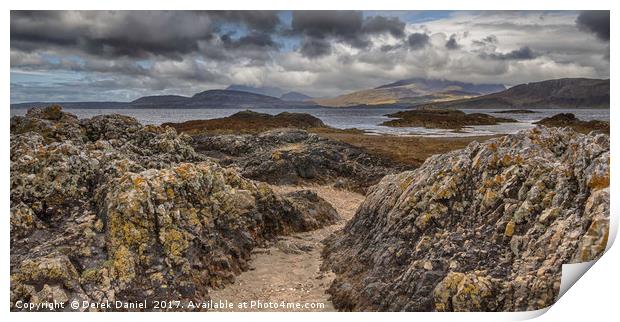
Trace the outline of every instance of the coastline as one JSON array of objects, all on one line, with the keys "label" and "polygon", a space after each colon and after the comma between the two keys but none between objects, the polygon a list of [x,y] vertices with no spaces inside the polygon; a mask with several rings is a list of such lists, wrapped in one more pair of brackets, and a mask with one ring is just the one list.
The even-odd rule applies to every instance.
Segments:
[{"label": "coastline", "polygon": [[[160,125],[141,125],[135,118],[116,114],[81,119],[56,105],[11,118],[12,205],[11,212],[11,278],[15,283],[14,302],[35,296],[82,297],[100,301],[108,297],[131,303],[144,296],[155,301],[181,299],[178,310],[188,310],[195,299],[203,303],[241,298],[243,302],[278,300],[293,303],[323,303],[307,310],[400,310],[429,311],[462,310],[519,311],[553,304],[557,273],[567,258],[579,263],[599,257],[607,241],[609,186],[609,136],[598,131],[584,135],[566,127],[542,126],[513,135],[436,138],[369,134],[361,130],[332,128],[310,114],[283,113],[276,115],[246,112],[215,120]],[[391,271],[399,270],[402,259],[409,263],[420,290],[357,282],[366,278],[389,280],[384,266],[358,260],[359,249],[385,260]],[[501,300],[525,278],[544,286],[544,292],[527,288],[514,300]],[[395,302],[377,301],[369,307],[368,284],[384,298],[412,291]],[[545,263],[532,254],[542,242],[558,259]],[[550,272],[544,276],[523,274],[519,262]],[[559,245],[543,227],[560,227],[563,238]],[[450,297],[465,298],[476,293],[476,301],[450,301]],[[109,310],[153,310],[148,308],[113,308]],[[59,285],[55,270],[66,272]],[[484,247],[462,247],[482,241]],[[41,271],[40,267],[54,267],[54,271]],[[584,206],[572,208],[575,199]],[[562,245],[577,244],[572,250]],[[40,291],[33,285],[46,284]],[[57,239],[61,232],[72,233]]]},{"label": "coastline", "polygon": [[[395,128],[378,125],[392,119],[384,115],[394,113],[408,109],[401,107],[383,108],[380,108],[299,108],[291,109],[290,112],[310,114],[320,119],[329,126],[341,130],[355,128],[371,133],[414,136],[439,137],[482,136],[488,135],[514,133],[523,129],[532,128],[532,123],[559,113],[573,113],[578,118],[585,121],[594,120],[609,121],[610,115],[609,109],[536,109],[537,113],[529,114],[494,114],[492,110],[482,109],[461,109],[467,113],[486,113],[501,117],[507,117],[515,119],[520,123],[515,123],[486,126],[476,126],[465,130],[472,133],[454,133],[450,130],[415,128]],[[182,122],[196,120],[206,120],[226,117],[238,112],[247,110],[247,108],[179,109],[80,109],[66,108],[62,109],[74,114],[81,118],[90,118],[98,115],[113,114],[122,114],[136,118],[141,124],[158,125],[168,122]],[[286,111],[286,109],[278,108],[257,109],[252,107],[252,111],[275,115]],[[26,113],[26,109],[11,109],[11,116],[22,116]]]}]

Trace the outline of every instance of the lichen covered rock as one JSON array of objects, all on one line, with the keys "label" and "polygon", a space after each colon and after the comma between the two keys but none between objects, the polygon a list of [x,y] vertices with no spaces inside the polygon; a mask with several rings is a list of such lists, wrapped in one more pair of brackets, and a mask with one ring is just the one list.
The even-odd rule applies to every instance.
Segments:
[{"label": "lichen covered rock", "polygon": [[514,311],[539,309],[553,304],[559,291],[562,264],[590,261],[601,255],[606,246],[609,228],[609,137],[604,134],[583,135],[568,129],[538,127],[534,129],[480,143],[472,143],[465,149],[429,158],[419,169],[385,177],[380,183],[372,188],[355,216],[342,231],[329,238],[324,254],[327,268],[333,269],[337,276],[329,290],[336,307],[342,310],[441,311]]},{"label": "lichen covered rock", "polygon": [[234,276],[247,268],[251,250],[255,247],[275,240],[278,235],[318,228],[335,222],[339,218],[331,206],[315,195],[297,195],[288,197],[274,193],[267,185],[243,178],[235,170],[223,168],[194,151],[190,144],[191,138],[168,127],[142,126],[135,119],[119,115],[108,115],[80,120],[54,107],[27,112],[27,116],[11,118],[11,302],[24,301],[35,303],[54,300],[64,303],[74,300],[105,301],[147,301],[147,305],[152,305],[152,300],[208,300],[209,287],[222,287],[234,280]]}]

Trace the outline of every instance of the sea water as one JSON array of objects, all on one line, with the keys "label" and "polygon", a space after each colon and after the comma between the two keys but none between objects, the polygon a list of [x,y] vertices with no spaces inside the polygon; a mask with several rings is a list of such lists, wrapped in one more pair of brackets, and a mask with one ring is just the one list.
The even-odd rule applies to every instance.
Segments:
[{"label": "sea water", "polygon": [[[504,123],[496,125],[464,127],[460,132],[443,129],[430,129],[418,127],[393,127],[381,126],[380,123],[393,119],[384,115],[406,109],[385,107],[375,108],[371,107],[359,108],[332,108],[309,107],[305,108],[254,108],[250,110],[274,115],[285,111],[310,114],[320,119],[329,126],[341,129],[355,128],[366,131],[370,134],[389,134],[407,136],[454,137],[515,133],[520,130],[535,127],[533,123],[543,118],[560,113],[572,113],[582,120],[600,120],[609,121],[609,109],[535,109],[536,113],[523,114],[513,113],[499,113],[495,110],[489,109],[461,109],[467,113],[484,113],[499,117],[512,118],[520,121],[516,123]],[[209,119],[225,117],[246,109],[222,108],[194,109],[95,109],[69,108],[64,110],[83,118],[104,114],[122,114],[134,117],[143,124],[159,124],[167,122],[181,122],[190,120]],[[11,116],[26,114],[26,109],[11,109]]]}]

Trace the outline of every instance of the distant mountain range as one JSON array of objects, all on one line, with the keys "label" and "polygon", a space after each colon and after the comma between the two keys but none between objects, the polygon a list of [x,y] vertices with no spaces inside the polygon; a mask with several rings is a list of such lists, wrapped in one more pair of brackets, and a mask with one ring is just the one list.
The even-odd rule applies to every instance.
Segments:
[{"label": "distant mountain range", "polygon": [[343,95],[338,96],[334,98],[320,99],[315,100],[319,105],[337,107],[342,107],[362,105],[408,104],[413,105],[422,103],[442,101],[473,97],[481,95],[505,90],[505,86],[500,84],[477,84],[439,79],[410,78],[410,79],[401,80],[374,88],[358,91]]},{"label": "distant mountain range", "polygon": [[[388,105],[401,107],[422,106],[431,106],[443,108],[486,108],[501,109],[524,108],[554,108],[609,107],[609,80],[574,78],[561,79],[518,85],[506,90],[502,84],[475,84],[443,80],[412,78],[380,86],[376,88],[359,91],[329,99],[315,99],[298,92],[281,93],[280,98],[246,91],[226,89],[222,90],[209,90],[198,93],[190,97],[175,95],[162,95],[142,97],[130,102],[35,102],[11,104],[11,108],[22,108],[39,107],[57,103],[66,108],[240,108],[286,108],[327,106],[332,107],[368,106],[375,107]],[[254,89],[246,86],[245,89]]]},{"label": "distant mountain range", "polygon": [[284,100],[274,97],[242,91],[230,90],[208,90],[196,94],[191,97],[172,95],[146,96],[130,102],[38,102],[11,104],[11,108],[23,108],[38,107],[56,103],[61,105],[66,108],[290,108],[310,106],[315,106],[317,103],[292,100]]},{"label": "distant mountain range", "polygon": [[503,91],[491,94],[470,98],[450,101],[421,104],[421,106],[431,106],[439,108],[453,108],[457,109],[472,108],[506,109],[525,108],[531,109],[542,108],[610,108],[610,79],[564,78],[559,79],[528,83],[515,86]]}]

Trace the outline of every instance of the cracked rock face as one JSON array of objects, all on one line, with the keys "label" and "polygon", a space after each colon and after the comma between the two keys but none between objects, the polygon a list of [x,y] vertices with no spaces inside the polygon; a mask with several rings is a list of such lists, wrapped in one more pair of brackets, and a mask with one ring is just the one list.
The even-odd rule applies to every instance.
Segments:
[{"label": "cracked rock face", "polygon": [[372,188],[355,216],[342,231],[329,238],[324,253],[326,267],[333,269],[338,276],[328,290],[336,307],[342,310],[438,311],[514,311],[539,309],[553,304],[559,291],[562,264],[589,261],[598,258],[606,248],[609,226],[609,137],[604,134],[583,135],[568,129],[538,127],[534,129],[481,143],[472,143],[465,149],[431,157],[419,169],[388,176]]},{"label": "cracked rock face", "polygon": [[243,178],[234,169],[225,169],[195,152],[189,143],[191,138],[168,127],[142,126],[134,118],[118,115],[107,115],[80,120],[56,106],[28,111],[27,116],[11,118],[11,299],[13,303],[19,300],[35,303],[55,300],[63,303],[74,300],[107,301],[178,300],[208,300],[208,287],[221,287],[234,280],[234,276],[247,268],[251,250],[255,247],[274,240],[279,235],[314,229],[338,221],[338,215],[331,205],[312,193],[284,196],[275,193],[266,185]]},{"label": "cracked rock face", "polygon": [[220,160],[221,163],[236,166],[245,177],[274,184],[323,184],[335,182],[337,187],[363,193],[371,186],[377,183],[385,175],[393,172],[401,167],[388,160],[368,154],[361,149],[345,143],[329,140],[303,130],[289,129],[279,129],[252,135],[202,135],[194,136],[194,145],[197,150]]}]

